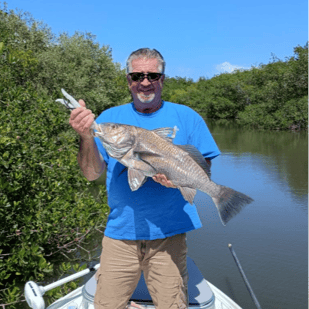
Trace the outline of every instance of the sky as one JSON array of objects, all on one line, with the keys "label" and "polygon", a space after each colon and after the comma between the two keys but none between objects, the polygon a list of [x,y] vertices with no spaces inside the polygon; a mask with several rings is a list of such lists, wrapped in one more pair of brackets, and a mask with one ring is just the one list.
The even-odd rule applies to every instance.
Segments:
[{"label": "sky", "polygon": [[231,72],[235,69],[249,69],[254,66],[271,62],[273,55],[282,60],[292,56],[294,47],[299,45],[304,46],[308,40],[308,4],[306,0],[262,0],[258,1],[238,0],[223,0],[219,1],[199,0],[174,0],[132,1],[116,0],[112,1],[96,0],[5,0],[9,9],[19,9],[25,12],[30,12],[35,19],[42,21],[49,26],[54,34],[58,35],[63,32],[73,35],[75,31],[90,32],[96,36],[96,41],[101,45],[108,45],[112,50],[113,61],[125,66],[126,60],[131,52],[142,47],[156,48],[162,54],[166,62],[166,75],[170,77],[181,77],[192,78],[195,82],[200,77],[210,78],[224,72]]}]

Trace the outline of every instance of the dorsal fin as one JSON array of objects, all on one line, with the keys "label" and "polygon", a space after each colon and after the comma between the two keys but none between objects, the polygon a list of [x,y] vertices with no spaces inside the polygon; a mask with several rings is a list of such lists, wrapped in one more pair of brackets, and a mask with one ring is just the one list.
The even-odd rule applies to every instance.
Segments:
[{"label": "dorsal fin", "polygon": [[178,147],[187,152],[194,161],[202,167],[207,174],[210,179],[211,176],[210,165],[208,164],[203,156],[200,152],[195,146],[191,145],[175,145]]},{"label": "dorsal fin", "polygon": [[[176,133],[179,129],[178,130],[177,126],[174,126],[174,128],[167,127],[163,128],[160,128],[152,130],[155,133],[159,136],[170,142],[172,142],[176,135]],[[170,135],[172,136],[167,136]]]}]

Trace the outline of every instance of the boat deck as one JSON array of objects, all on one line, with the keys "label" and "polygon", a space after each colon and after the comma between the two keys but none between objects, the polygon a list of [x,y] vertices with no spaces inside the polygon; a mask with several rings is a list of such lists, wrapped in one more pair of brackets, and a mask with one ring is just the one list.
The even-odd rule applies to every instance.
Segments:
[{"label": "boat deck", "polygon": [[[190,257],[187,257],[187,264],[189,275],[188,289],[189,293],[189,309],[199,309],[203,308],[212,309],[242,309],[237,304],[221,291],[205,279],[200,272],[198,268]],[[93,309],[94,307],[93,302],[96,289],[96,284],[95,275],[93,275],[89,281],[83,286],[75,290],[66,296],[60,299],[48,307],[47,309],[58,309],[62,308],[77,309]],[[146,308],[155,308],[153,304],[143,276],[142,275],[136,289],[131,298],[135,303],[142,305]]]}]

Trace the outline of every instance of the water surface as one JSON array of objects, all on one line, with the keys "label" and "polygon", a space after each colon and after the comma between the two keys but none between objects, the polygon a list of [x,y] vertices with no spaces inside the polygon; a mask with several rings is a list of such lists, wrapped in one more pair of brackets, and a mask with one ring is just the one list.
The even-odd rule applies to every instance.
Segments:
[{"label": "water surface", "polygon": [[308,304],[307,275],[308,234],[307,230],[308,200],[308,146],[306,133],[280,132],[245,130],[232,123],[221,123],[206,121],[221,151],[222,155],[212,161],[212,178],[215,182],[231,187],[252,197],[254,201],[224,227],[221,223],[216,210],[210,198],[202,192],[198,194],[195,201],[203,224],[201,229],[188,233],[188,240],[189,254],[194,260],[205,277],[232,298],[243,308],[255,308],[227,245],[232,244],[262,308],[307,308]]}]

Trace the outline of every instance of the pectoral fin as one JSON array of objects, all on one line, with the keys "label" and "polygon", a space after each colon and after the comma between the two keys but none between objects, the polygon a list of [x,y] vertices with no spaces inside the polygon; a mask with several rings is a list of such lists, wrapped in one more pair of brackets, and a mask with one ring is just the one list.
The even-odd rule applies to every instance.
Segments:
[{"label": "pectoral fin", "polygon": [[131,190],[134,191],[138,190],[144,183],[146,179],[146,176],[140,171],[130,168],[128,170],[128,179],[129,185]]},{"label": "pectoral fin", "polygon": [[146,176],[152,177],[153,176],[156,174],[156,171],[151,165],[144,161],[140,159],[138,153],[133,152],[132,148],[128,153],[121,158],[120,163],[121,163],[129,168],[140,171]]},{"label": "pectoral fin", "polygon": [[194,189],[187,187],[179,187],[179,189],[184,199],[190,203],[192,206],[194,198],[196,194],[196,189]]}]

